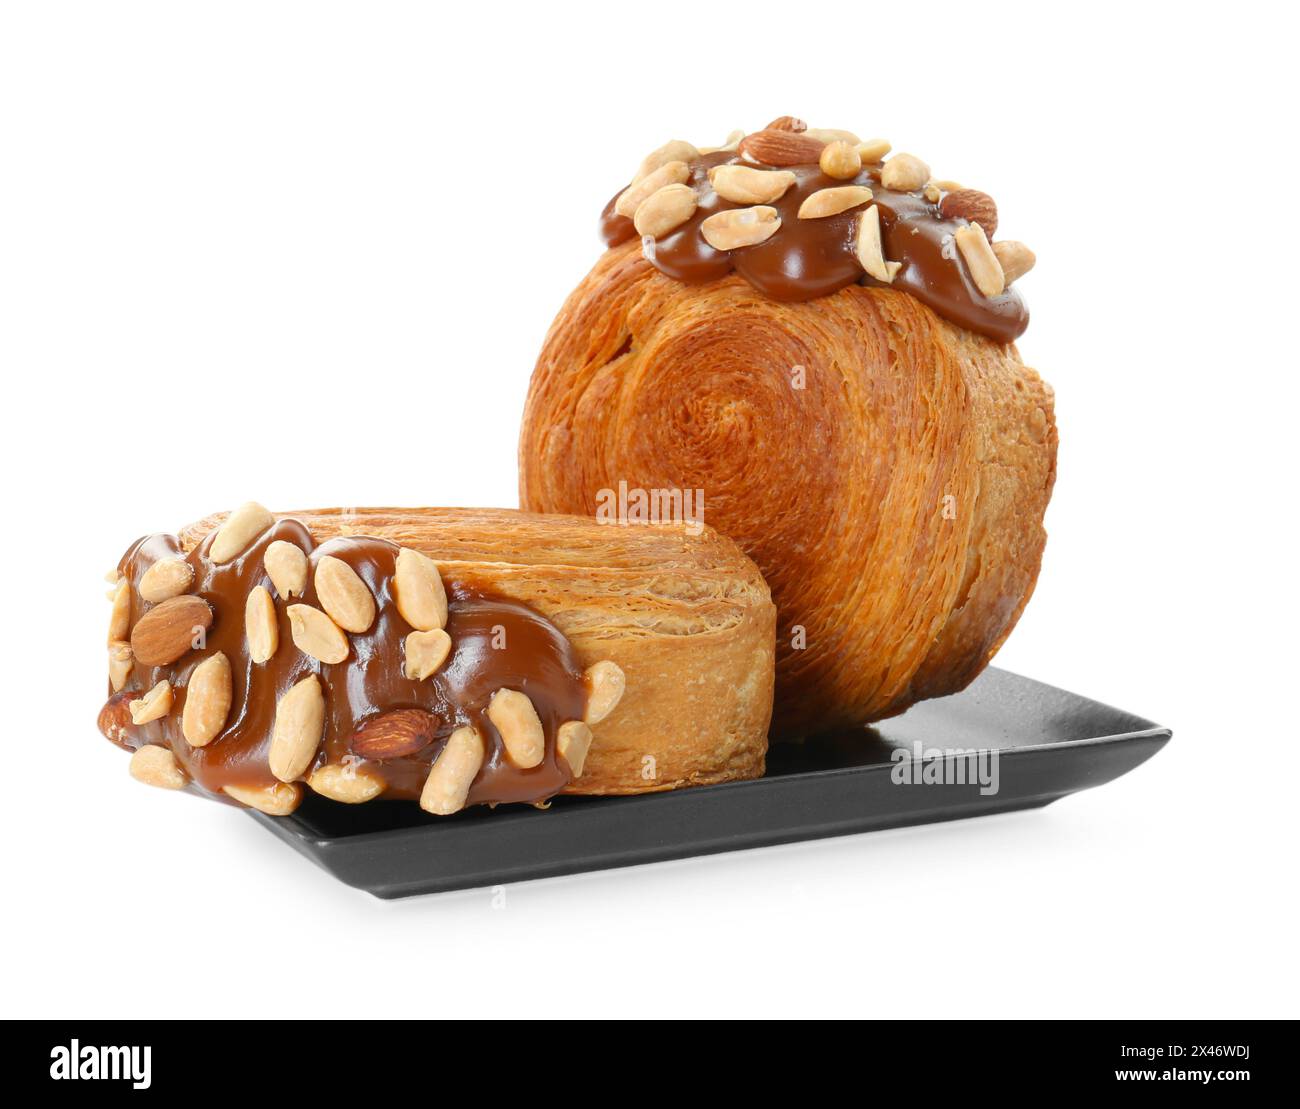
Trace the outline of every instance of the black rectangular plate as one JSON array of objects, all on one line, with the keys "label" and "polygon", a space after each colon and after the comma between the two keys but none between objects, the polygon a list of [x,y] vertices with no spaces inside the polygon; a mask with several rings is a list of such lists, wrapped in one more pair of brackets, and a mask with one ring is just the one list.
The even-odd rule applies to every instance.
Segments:
[{"label": "black rectangular plate", "polygon": [[[340,805],[311,794],[294,815],[276,818],[253,812],[253,818],[343,882],[384,898],[450,891],[804,840],[1039,807],[1070,793],[1107,783],[1146,761],[1168,741],[1172,732],[1131,714],[1002,670],[989,669],[963,693],[918,704],[903,715],[857,731],[820,737],[801,745],[776,745],[769,751],[768,772],[762,779],[629,797],[600,798],[560,797],[544,812],[525,806],[479,807],[450,818],[431,817],[407,803]],[[896,784],[894,751],[923,748],[998,751],[998,792],[986,795],[978,784]]]}]

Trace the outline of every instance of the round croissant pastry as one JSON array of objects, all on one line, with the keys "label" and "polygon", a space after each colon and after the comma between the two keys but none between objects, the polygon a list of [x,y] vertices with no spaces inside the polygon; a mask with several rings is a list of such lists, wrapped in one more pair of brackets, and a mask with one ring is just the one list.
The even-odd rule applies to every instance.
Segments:
[{"label": "round croissant pastry", "polygon": [[991,243],[997,209],[985,194],[930,180],[927,166],[908,154],[881,161],[888,144],[862,143],[843,132],[814,132],[787,118],[727,149],[703,154],[680,142],[654,154],[602,217],[609,249],[566,302],[549,332],[532,380],[520,440],[521,504],[532,511],[591,513],[683,494],[703,520],[735,540],[763,571],[778,607],[777,688],[772,735],[790,737],[895,715],[917,700],[959,691],[977,676],[1012,630],[1033,589],[1045,540],[1042,522],[1055,475],[1056,438],[1051,388],[1022,363],[1012,343],[1028,316],[1012,284],[1033,258],[1020,244]]}]

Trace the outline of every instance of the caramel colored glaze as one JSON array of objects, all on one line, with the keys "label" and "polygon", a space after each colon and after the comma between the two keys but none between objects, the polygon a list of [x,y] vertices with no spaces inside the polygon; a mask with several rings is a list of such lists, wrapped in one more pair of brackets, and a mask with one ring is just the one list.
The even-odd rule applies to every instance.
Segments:
[{"label": "caramel colored glaze", "polygon": [[[421,708],[439,720],[436,741],[410,757],[365,763],[387,783],[382,798],[417,799],[444,740],[458,725],[473,724],[484,738],[488,756],[472,786],[466,803],[539,802],[560,792],[572,779],[568,767],[555,754],[555,736],[561,723],[582,718],[587,703],[582,671],[567,639],[553,624],[523,604],[463,588],[448,579],[450,655],[436,674],[421,683],[403,676],[403,639],[413,630],[398,612],[391,589],[398,545],[369,537],[336,538],[316,547],[308,530],[296,520],[283,519],[259,536],[237,560],[216,566],[207,557],[215,531],[186,557],[174,535],[154,535],[136,542],[118,566],[132,585],[132,627],[149,607],[137,592],[141,576],[158,558],[185,558],[196,572],[191,593],[207,599],[216,614],[205,645],[167,666],[148,668],[137,663],[127,687],[143,692],[165,678],[176,693],[172,712],[161,720],[127,729],[134,749],[149,742],[169,746],[194,783],[215,795],[226,785],[267,786],[275,782],[267,761],[278,698],[310,673],[318,674],[326,699],[325,735],[311,769],[351,757],[348,742],[362,722],[396,708]],[[285,610],[290,602],[321,608],[314,589],[314,566],[329,554],[352,566],[374,595],[378,612],[370,630],[349,636],[350,654],[341,664],[323,664],[297,650]],[[192,748],[180,732],[186,685],[193,669],[214,651],[224,651],[232,666],[233,700],[224,732],[206,747]],[[527,770],[512,766],[486,711],[490,696],[504,686],[527,694],[537,709],[546,736],[546,753],[541,765]],[[260,584],[273,593],[279,626],[279,647],[271,659],[259,666],[251,661],[245,640],[244,607],[249,592]],[[264,551],[275,539],[294,543],[308,553],[311,569],[304,596],[278,597],[263,564]]]},{"label": "caramel colored glaze", "polygon": [[[985,297],[973,283],[951,237],[966,221],[941,218],[938,207],[917,194],[886,189],[880,184],[881,164],[865,166],[856,177],[846,180],[828,177],[815,164],[787,167],[797,179],[784,196],[772,203],[783,223],[767,241],[732,251],[717,251],[705,241],[698,225],[716,212],[745,207],[720,198],[709,183],[708,169],[723,164],[753,165],[731,152],[718,152],[692,161],[690,184],[700,201],[694,215],[677,229],[646,246],[646,258],[665,275],[687,283],[702,283],[726,277],[733,269],[764,294],[778,301],[797,302],[827,295],[855,282],[873,287],[884,284],[866,275],[855,255],[856,222],[866,205],[823,219],[799,219],[797,213],[804,200],[818,190],[856,184],[869,187],[880,213],[884,257],[903,265],[889,287],[909,293],[949,321],[1005,344],[1017,338],[1028,326],[1028,310],[1013,288],[994,298]],[[614,212],[617,193],[602,213],[601,232],[607,247],[636,237],[632,221]]]}]

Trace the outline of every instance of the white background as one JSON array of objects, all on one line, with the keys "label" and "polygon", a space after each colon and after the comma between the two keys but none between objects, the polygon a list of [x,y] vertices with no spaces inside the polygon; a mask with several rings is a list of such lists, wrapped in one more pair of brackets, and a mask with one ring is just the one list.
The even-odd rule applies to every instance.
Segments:
[{"label": "white background", "polygon": [[[1282,5],[809,5],[63,4],[7,4],[0,19],[0,357],[4,385],[4,768],[0,776],[6,894],[0,937],[7,963],[4,1016],[871,1015],[1296,1016],[1295,574],[1297,201],[1293,15]],[[515,886],[495,909],[487,890],[386,904],[335,883],[234,810],[138,786],[93,723],[104,692],[102,576],[133,538],[254,497],[275,508],[354,504],[516,504],[514,443],[530,368],[553,312],[599,254],[596,215],[648,150],[675,136],[706,145],[784,113],[888,139],[999,200],[1003,236],[1029,242],[1040,263],[1022,285],[1034,318],[1019,348],[1057,389],[1061,465],[1039,591],[998,663],[1172,725],[1174,742],[1131,776],[1036,812]]]}]

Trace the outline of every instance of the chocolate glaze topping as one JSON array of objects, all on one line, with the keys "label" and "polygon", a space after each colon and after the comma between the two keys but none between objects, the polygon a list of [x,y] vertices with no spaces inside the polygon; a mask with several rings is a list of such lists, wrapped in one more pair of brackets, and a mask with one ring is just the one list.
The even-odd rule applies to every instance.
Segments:
[{"label": "chocolate glaze topping", "polygon": [[[764,242],[730,251],[717,251],[704,240],[699,224],[714,213],[748,206],[727,201],[712,190],[707,171],[723,164],[754,166],[733,152],[716,152],[691,160],[689,185],[698,195],[698,207],[693,216],[677,229],[645,246],[646,258],[665,275],[690,284],[717,280],[734,271],[776,301],[803,301],[830,294],[853,283],[879,287],[884,284],[865,274],[855,255],[855,223],[866,205],[823,219],[799,219],[797,213],[804,200],[817,190],[860,184],[872,189],[872,201],[879,209],[885,258],[903,264],[890,287],[909,293],[948,320],[1000,342],[1013,342],[1028,326],[1028,310],[1013,287],[996,297],[985,297],[974,284],[952,238],[965,221],[942,218],[938,205],[918,194],[887,189],[879,183],[883,164],[865,165],[854,179],[832,179],[815,164],[780,167],[795,173],[796,181],[782,197],[771,203],[783,221],[778,231]],[[632,220],[615,213],[616,193],[601,215],[601,234],[608,247],[636,237]]]},{"label": "chocolate glaze topping", "polygon": [[[143,573],[160,558],[185,558],[195,571],[191,594],[206,600],[215,615],[204,644],[167,666],[147,667],[137,661],[126,686],[140,696],[160,680],[169,680],[176,696],[172,711],[162,719],[127,730],[131,750],[150,743],[169,747],[194,784],[216,795],[225,785],[270,786],[277,782],[267,762],[277,702],[295,683],[315,672],[325,695],[325,737],[304,780],[320,765],[359,761],[350,749],[350,740],[361,725],[392,709],[424,709],[437,719],[433,738],[424,748],[406,757],[365,763],[386,782],[383,798],[416,799],[447,736],[458,726],[472,723],[484,738],[488,755],[470,790],[467,803],[539,802],[560,792],[573,778],[567,764],[555,754],[556,731],[563,722],[582,719],[587,702],[582,669],[569,642],[553,624],[523,604],[464,588],[448,578],[450,656],[430,679],[415,682],[403,674],[403,640],[414,629],[400,616],[391,590],[399,546],[373,537],[336,538],[318,546],[300,522],[283,518],[258,537],[235,561],[217,565],[207,557],[215,532],[186,556],[174,535],[151,535],[132,545],[118,566],[131,584],[131,627],[151,606],[141,600],[138,587]],[[314,588],[314,566],[326,554],[342,559],[361,577],[376,599],[377,617],[367,632],[349,635],[350,655],[341,664],[327,665],[301,652],[294,644],[286,611],[289,602],[321,607]],[[224,731],[206,747],[192,748],[180,731],[186,685],[194,667],[218,650],[225,653],[232,667],[233,698]],[[516,689],[531,698],[546,732],[545,757],[539,766],[524,770],[512,764],[486,711],[491,694],[502,688]],[[264,664],[252,663],[245,638],[244,609],[249,592],[262,584],[274,597],[280,638],[277,652]],[[264,550],[277,539],[292,542],[308,553],[311,568],[304,596],[279,597],[263,565]]]}]

